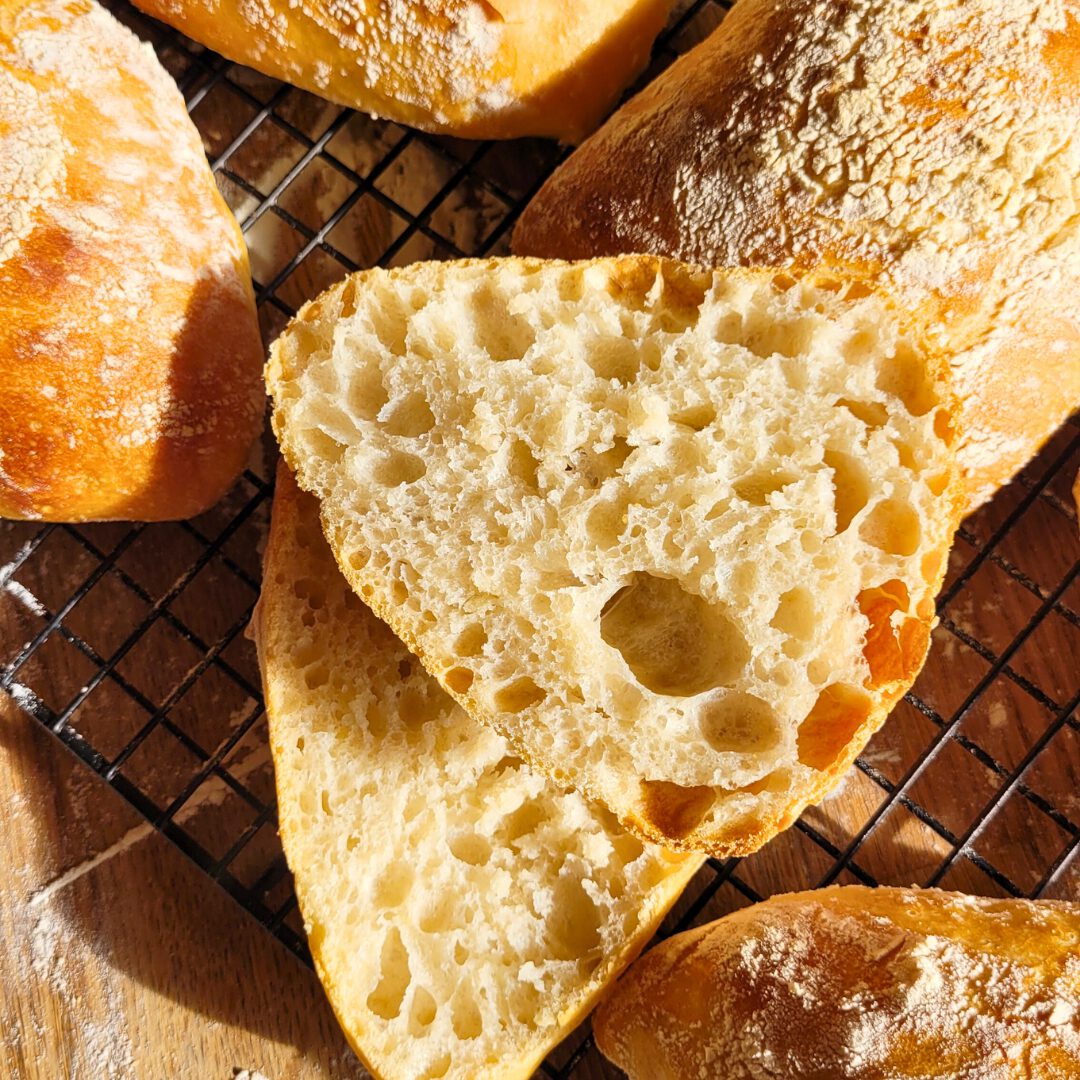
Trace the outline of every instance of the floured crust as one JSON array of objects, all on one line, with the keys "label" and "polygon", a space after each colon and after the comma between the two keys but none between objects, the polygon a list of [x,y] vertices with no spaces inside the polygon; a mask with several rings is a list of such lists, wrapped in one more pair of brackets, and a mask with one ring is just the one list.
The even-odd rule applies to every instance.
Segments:
[{"label": "floured crust", "polygon": [[593,129],[614,103],[620,90],[645,66],[653,40],[663,25],[672,0],[329,0],[284,3],[279,0],[138,0],[137,6],[232,59],[344,105],[419,128],[473,138],[507,138],[546,135],[574,143]]},{"label": "floured crust", "polygon": [[632,100],[555,173],[519,220],[513,244],[519,254],[571,258],[644,250],[711,265],[830,266],[881,283],[927,322],[952,359],[966,437],[960,451],[972,508],[1010,478],[1080,402],[1080,7],[1074,0],[979,0],[963,5],[946,0],[742,0],[717,31]]},{"label": "floured crust", "polygon": [[1066,1078],[1080,1074],[1080,905],[1052,901],[994,900],[931,890],[849,886],[780,896],[663,942],[633,966],[593,1021],[598,1047],[634,1080],[691,1080],[722,1075],[728,1080],[768,1080],[798,1076],[810,1080],[1006,1080]]},{"label": "floured crust", "polygon": [[[377,1077],[523,1078],[577,1024],[649,937],[702,861],[640,845],[605,813],[527,769],[496,734],[471,721],[412,659],[403,645],[352,594],[319,530],[317,503],[280,468],[256,627],[275,764],[280,827],[320,979],[354,1049]],[[395,943],[396,957],[381,958],[386,941]]]},{"label": "floured crust", "polygon": [[209,173],[200,140],[174,85],[149,48],[90,0],[17,0],[0,12],[0,516],[69,521],[115,518],[151,520],[192,516],[216,501],[239,472],[262,421],[263,403],[258,375],[262,351],[243,240]]},{"label": "floured crust", "polygon": [[950,447],[954,414],[944,374],[884,299],[828,278],[797,283],[762,272],[700,270],[644,256],[570,264],[523,260],[427,264],[355,275],[305,307],[272,349],[267,374],[279,441],[301,484],[321,497],[324,528],[346,578],[472,715],[496,727],[530,762],[610,807],[638,835],[673,847],[729,855],[753,851],[833,785],[917,674],[924,658],[959,499]]}]

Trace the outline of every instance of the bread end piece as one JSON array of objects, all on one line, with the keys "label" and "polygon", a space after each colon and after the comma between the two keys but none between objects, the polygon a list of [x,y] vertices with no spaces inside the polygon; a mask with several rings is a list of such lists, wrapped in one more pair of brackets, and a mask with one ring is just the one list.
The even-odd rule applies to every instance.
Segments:
[{"label": "bread end piece", "polygon": [[182,96],[151,50],[97,4],[41,0],[13,0],[0,16],[0,516],[57,521],[116,519],[155,520],[191,517],[213,504],[236,479],[263,424],[266,404],[259,378],[263,355],[243,236],[218,191]]},{"label": "bread end piece", "polygon": [[778,896],[662,942],[633,965],[595,1017],[593,1027],[599,1049],[634,1080],[688,1080],[715,1075],[720,1062],[729,1080],[748,1080],[762,1076],[797,1076],[815,1080],[862,1080],[867,1077],[1066,1077],[1080,1074],[1080,905],[1053,901],[995,900],[932,890],[849,886]]}]

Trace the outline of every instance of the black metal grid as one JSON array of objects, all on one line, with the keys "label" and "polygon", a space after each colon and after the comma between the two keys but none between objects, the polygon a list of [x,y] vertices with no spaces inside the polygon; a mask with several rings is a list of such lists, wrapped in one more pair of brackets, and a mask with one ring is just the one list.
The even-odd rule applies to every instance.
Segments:
[{"label": "black metal grid", "polygon": [[[756,855],[743,860],[709,861],[664,923],[665,935],[780,891],[847,882],[940,885],[999,895],[1080,897],[1080,613],[1080,539],[1068,488],[1080,462],[1080,429],[1074,420],[1017,481],[962,526],[940,604],[935,646],[923,676],[850,774],[844,788]],[[195,521],[157,525],[5,525],[0,533],[0,594],[29,638],[17,648],[0,642],[0,686],[304,961],[310,962],[278,838],[266,758],[252,757],[265,721],[251,646],[242,637],[259,589],[257,550],[272,496],[272,469],[264,463],[250,466],[224,504]],[[548,142],[464,143],[374,122],[233,65],[125,6],[115,12],[153,45],[177,81],[207,144],[212,167],[249,240],[264,333],[272,338],[301,301],[359,266],[503,252],[515,217],[564,153]],[[650,76],[713,29],[728,3],[682,0],[658,45]],[[565,1042],[540,1069],[549,1078],[604,1071],[585,1027]],[[143,654],[161,668],[161,687],[146,692],[125,669],[126,661]],[[58,651],[83,677],[73,689],[49,681]],[[99,643],[96,626],[109,603],[125,613]],[[210,714],[232,707],[227,722],[207,723],[200,693],[213,681]],[[57,595],[40,595],[55,577],[64,583]],[[207,809],[217,820],[209,831],[198,827]]]}]

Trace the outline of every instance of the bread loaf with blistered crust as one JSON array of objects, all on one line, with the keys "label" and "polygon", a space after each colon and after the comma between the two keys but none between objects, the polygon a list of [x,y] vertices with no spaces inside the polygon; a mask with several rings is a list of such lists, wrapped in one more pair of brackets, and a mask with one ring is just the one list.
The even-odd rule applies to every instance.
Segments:
[{"label": "bread loaf with blistered crust", "polygon": [[662,27],[673,0],[355,0],[343,3],[336,0],[135,0],[138,7],[228,57],[338,103],[418,128],[471,138],[553,137],[575,143],[596,127],[626,85],[646,65],[653,40]]},{"label": "bread loaf with blistered crust", "polygon": [[753,851],[832,787],[917,673],[924,659],[959,500],[952,448],[954,407],[942,366],[886,299],[832,278],[794,280],[766,272],[702,270],[644,255],[577,263],[511,259],[428,264],[356,274],[306,306],[272,348],[267,370],[275,431],[301,486],[320,496],[323,523],[345,577],[473,716],[497,728],[532,764],[610,807],[625,826],[656,843],[726,855]]},{"label": "bread loaf with blistered crust", "polygon": [[634,1080],[788,1080],[1067,1080],[1080,1075],[1080,905],[1066,902],[986,899],[933,890],[848,886],[777,897],[664,941],[634,965],[593,1019],[598,1048]]},{"label": "bread loaf with blistered crust", "polygon": [[277,784],[279,824],[318,973],[349,1040],[377,1077],[387,1080],[506,1080],[529,1077],[545,1053],[570,1032],[647,940],[703,860],[641,844],[602,809],[528,768],[495,732],[471,720],[349,589],[320,530],[317,500],[301,492],[283,467],[278,473],[262,592],[255,619]]},{"label": "bread loaf with blistered crust", "polygon": [[951,359],[965,428],[959,452],[971,509],[1009,480],[1080,403],[1080,2],[1072,0],[741,0],[716,31],[624,106],[552,176],[518,221],[513,246],[518,255],[580,258],[642,250],[707,265],[755,265],[801,269],[827,266],[884,286],[922,319]]},{"label": "bread loaf with blistered crust", "polygon": [[263,423],[264,401],[259,375],[262,349],[243,238],[218,192],[182,97],[152,51],[92,0],[7,0],[0,9],[0,516],[65,521],[108,519],[155,520],[193,516],[215,502],[236,478]]}]

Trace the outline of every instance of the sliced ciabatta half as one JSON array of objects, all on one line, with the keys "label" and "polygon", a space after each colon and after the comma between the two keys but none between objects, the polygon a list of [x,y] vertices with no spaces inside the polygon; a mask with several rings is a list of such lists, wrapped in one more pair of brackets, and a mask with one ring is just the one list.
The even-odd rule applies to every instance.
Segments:
[{"label": "sliced ciabatta half", "polygon": [[267,370],[276,433],[302,487],[320,496],[323,526],[348,581],[473,716],[495,726],[530,762],[602,802],[643,838],[723,855],[754,850],[832,786],[916,675],[924,657],[958,505],[954,460],[954,406],[942,367],[926,354],[918,334],[883,298],[824,277],[797,282],[765,272],[700,270],[652,257],[632,256],[578,263],[502,260],[433,264],[356,274],[305,307],[274,346]]},{"label": "sliced ciabatta half", "polygon": [[566,1036],[646,941],[702,860],[644,844],[620,828],[612,816],[526,766],[495,731],[471,720],[352,592],[338,569],[319,527],[317,503],[280,470],[256,624],[278,790],[279,822],[317,969],[349,1040],[378,1078],[400,1080],[528,1077],[549,1048]]}]

